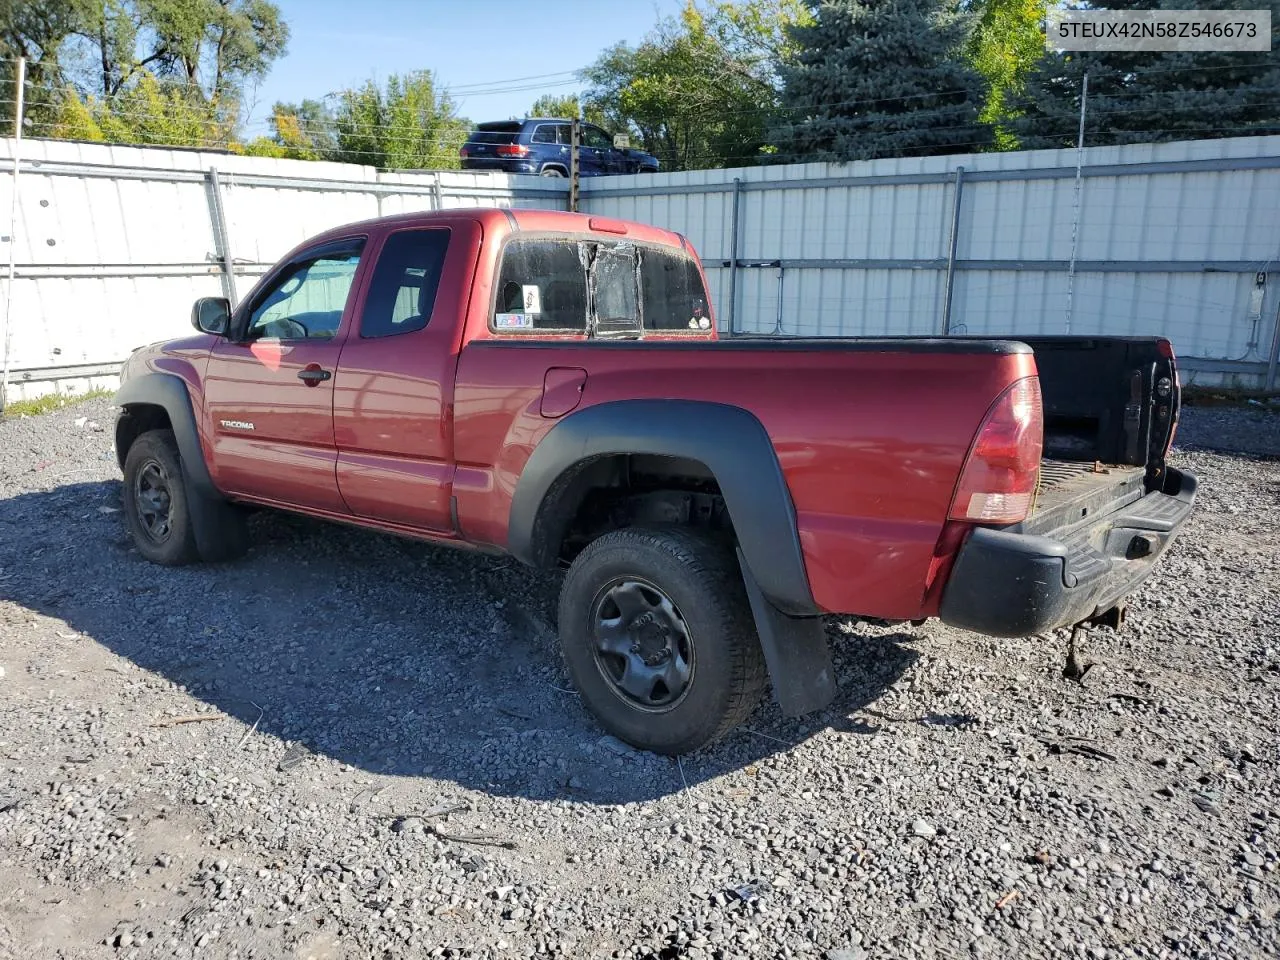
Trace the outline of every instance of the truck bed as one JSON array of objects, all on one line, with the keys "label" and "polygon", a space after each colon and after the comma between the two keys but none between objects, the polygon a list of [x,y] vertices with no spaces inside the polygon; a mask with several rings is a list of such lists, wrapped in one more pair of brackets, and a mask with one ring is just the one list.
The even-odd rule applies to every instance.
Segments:
[{"label": "truck bed", "polygon": [[[1160,341],[1150,338],[1041,337],[1024,339],[1035,351],[1045,405],[1045,457],[1042,461],[1039,490],[1030,516],[1017,529],[1027,533],[1062,533],[1102,515],[1120,511],[1163,483],[1163,456],[1178,412],[1172,359],[1161,352]],[[1169,384],[1168,392],[1161,392],[1161,380]]]},{"label": "truck bed", "polygon": [[1037,533],[1066,528],[1100,511],[1117,509],[1141,497],[1144,492],[1145,467],[1070,461],[1047,458],[1042,461],[1039,488],[1031,514],[1020,528],[1024,532]]}]

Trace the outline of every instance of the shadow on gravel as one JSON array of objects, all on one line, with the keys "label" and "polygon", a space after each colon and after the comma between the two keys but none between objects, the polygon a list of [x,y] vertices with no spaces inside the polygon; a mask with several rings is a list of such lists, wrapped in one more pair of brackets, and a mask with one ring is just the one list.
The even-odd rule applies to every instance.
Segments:
[{"label": "shadow on gravel", "polygon": [[[741,731],[682,763],[632,750],[602,734],[567,684],[550,619],[559,582],[507,561],[274,513],[259,514],[251,523],[253,550],[236,563],[171,569],[150,565],[133,550],[119,512],[119,482],[74,484],[0,501],[0,596],[68,623],[73,629],[251,726],[256,722],[264,775],[316,753],[374,773],[435,778],[493,794],[594,803],[618,803],[659,798],[788,749],[823,727],[868,733],[847,717],[874,702],[916,660],[904,634],[833,636],[842,695],[827,713],[789,721],[768,701]],[[225,749],[235,749],[243,730],[227,727]],[[166,704],[164,694],[154,694],[156,717]],[[42,669],[61,669],[52,659]]]}]

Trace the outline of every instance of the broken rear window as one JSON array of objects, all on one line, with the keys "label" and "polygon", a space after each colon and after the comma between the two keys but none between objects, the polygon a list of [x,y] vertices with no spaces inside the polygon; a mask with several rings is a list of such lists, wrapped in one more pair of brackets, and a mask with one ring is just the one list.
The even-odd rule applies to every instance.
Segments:
[{"label": "broken rear window", "polygon": [[707,295],[698,266],[690,256],[658,248],[644,248],[641,253],[640,272],[644,327],[649,330],[678,331],[696,330],[702,332],[711,329]]},{"label": "broken rear window", "polygon": [[503,252],[492,325],[497,332],[549,331],[586,333],[594,337],[641,336],[644,331],[707,333],[711,326],[708,299],[697,262],[683,251],[625,241],[605,241],[531,237],[511,239]]},{"label": "broken rear window", "polygon": [[499,331],[546,330],[585,332],[587,324],[587,294],[586,267],[577,242],[557,239],[531,239],[509,241],[503,254],[493,326]]}]

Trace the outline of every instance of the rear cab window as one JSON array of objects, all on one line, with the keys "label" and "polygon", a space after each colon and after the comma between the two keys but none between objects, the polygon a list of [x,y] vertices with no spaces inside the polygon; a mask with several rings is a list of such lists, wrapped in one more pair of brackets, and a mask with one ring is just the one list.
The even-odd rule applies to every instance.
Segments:
[{"label": "rear cab window", "polygon": [[539,333],[574,334],[596,338],[642,338],[646,333],[707,335],[712,329],[708,298],[697,262],[684,251],[649,243],[566,237],[517,237],[508,241],[503,249],[489,328],[500,336]]}]

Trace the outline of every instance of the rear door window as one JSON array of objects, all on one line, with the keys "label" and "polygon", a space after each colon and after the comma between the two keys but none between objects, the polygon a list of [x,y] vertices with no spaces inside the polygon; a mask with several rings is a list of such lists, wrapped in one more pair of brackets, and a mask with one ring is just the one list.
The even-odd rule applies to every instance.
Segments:
[{"label": "rear door window", "polygon": [[403,230],[391,234],[384,244],[375,266],[360,324],[360,336],[364,338],[386,337],[424,329],[429,323],[439,285],[449,238],[448,229]]},{"label": "rear door window", "polygon": [[544,144],[554,144],[557,142],[556,137],[556,125],[550,124],[542,124],[536,127],[530,142]]}]

